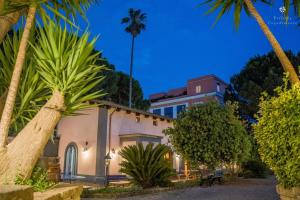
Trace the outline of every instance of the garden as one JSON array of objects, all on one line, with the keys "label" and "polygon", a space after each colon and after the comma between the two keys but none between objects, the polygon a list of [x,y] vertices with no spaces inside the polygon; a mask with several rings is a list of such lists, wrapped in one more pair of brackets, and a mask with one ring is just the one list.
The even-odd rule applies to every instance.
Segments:
[{"label": "garden", "polygon": [[[235,7],[234,12],[235,25],[238,26],[242,9],[255,19],[273,48],[274,53],[265,57],[263,62],[256,57],[254,62],[250,62],[248,68],[241,72],[239,77],[233,77],[232,82],[237,88],[227,88],[223,106],[213,101],[208,103],[196,105],[185,111],[173,122],[174,126],[163,131],[169,140],[168,144],[141,144],[124,147],[119,153],[122,159],[120,172],[128,176],[131,185],[127,187],[106,187],[83,191],[82,197],[107,197],[112,198],[154,193],[193,187],[207,187],[219,182],[230,182],[240,178],[265,178],[273,173],[277,180],[277,191],[282,199],[299,199],[300,195],[300,90],[298,70],[296,65],[300,65],[288,57],[254,6],[255,1],[250,0],[226,2],[209,0],[210,12],[221,9],[217,20],[230,10],[231,6]],[[47,173],[37,166],[37,162],[47,143],[52,138],[55,128],[62,117],[76,115],[79,110],[99,106],[92,100],[106,98],[101,84],[105,81],[108,65],[101,56],[101,52],[94,50],[98,37],[92,37],[88,31],[83,31],[73,22],[79,17],[86,19],[86,11],[94,2],[85,0],[67,1],[16,1],[0,0],[0,131],[0,185],[22,185],[29,186],[36,192],[42,192],[59,187],[47,179]],[[134,40],[145,28],[146,15],[139,10],[129,9],[129,18],[123,18],[122,23],[127,24],[126,30],[132,37],[132,47],[129,83],[129,107],[133,107],[132,100],[139,108],[147,109],[149,102],[143,99],[141,90],[138,98],[132,99],[132,93],[134,82],[132,73]],[[254,63],[265,65],[264,61],[275,59],[276,70],[272,71],[272,75],[279,71],[277,79],[280,84],[270,86],[262,83],[254,89],[255,81],[248,81],[251,74],[247,69],[256,67]],[[166,155],[170,151],[175,152],[185,163],[190,172],[186,173],[184,181],[177,181],[177,176]],[[293,6],[299,18],[299,1],[294,1]],[[264,78],[269,74],[256,74],[255,79]],[[12,142],[8,143],[8,136],[15,136]],[[283,1],[284,5],[290,7],[290,1]],[[117,96],[124,90],[118,89]],[[76,190],[77,197],[82,190]],[[255,95],[254,101],[248,100]],[[192,178],[191,171],[196,173]],[[288,8],[285,17],[289,15]],[[17,28],[11,29],[17,23]],[[269,82],[275,77],[269,77]],[[263,73],[271,72],[266,69]]]}]

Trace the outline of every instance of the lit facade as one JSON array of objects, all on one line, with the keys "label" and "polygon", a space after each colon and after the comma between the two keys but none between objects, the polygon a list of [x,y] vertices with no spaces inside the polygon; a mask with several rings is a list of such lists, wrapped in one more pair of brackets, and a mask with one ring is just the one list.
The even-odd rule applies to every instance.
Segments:
[{"label": "lit facade", "polygon": [[149,111],[155,114],[165,116],[172,118],[176,118],[179,113],[191,106],[197,104],[205,103],[213,100],[223,103],[223,97],[227,84],[221,79],[214,75],[208,75],[188,80],[186,86],[181,88],[172,89],[167,92],[158,93],[150,95],[151,106]]}]

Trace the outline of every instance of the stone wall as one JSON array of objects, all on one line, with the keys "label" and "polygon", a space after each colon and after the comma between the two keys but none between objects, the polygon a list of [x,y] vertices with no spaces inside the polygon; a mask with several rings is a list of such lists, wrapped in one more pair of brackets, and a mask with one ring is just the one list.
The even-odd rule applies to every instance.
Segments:
[{"label": "stone wall", "polygon": [[290,189],[286,189],[282,186],[281,185],[277,185],[276,188],[277,192],[280,196],[280,199],[283,200],[300,200],[300,187],[295,187]]},{"label": "stone wall", "polygon": [[51,190],[48,190],[44,192],[35,192],[34,195],[34,200],[80,200],[80,195],[82,191],[82,186],[64,186],[66,187],[61,187],[55,188]]},{"label": "stone wall", "polygon": [[32,200],[33,198],[33,190],[30,186],[12,185],[0,185],[0,199],[3,200]]},{"label": "stone wall", "polygon": [[8,185],[0,185],[0,199],[3,200],[80,200],[80,195],[82,191],[82,186],[63,185],[59,185],[56,187],[52,189],[48,190],[44,192],[33,192],[33,190],[30,186]]}]

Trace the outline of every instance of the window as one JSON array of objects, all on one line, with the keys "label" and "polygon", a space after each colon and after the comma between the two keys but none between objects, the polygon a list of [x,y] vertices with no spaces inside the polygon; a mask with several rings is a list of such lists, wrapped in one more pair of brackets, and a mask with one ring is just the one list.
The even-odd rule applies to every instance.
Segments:
[{"label": "window", "polygon": [[222,91],[220,89],[220,83],[217,83],[217,92],[218,92]]},{"label": "window", "polygon": [[161,109],[153,109],[153,114],[161,115]]},{"label": "window", "polygon": [[201,93],[201,85],[197,85],[199,86],[196,86],[196,93]]},{"label": "window", "polygon": [[173,118],[173,107],[168,107],[164,108],[164,115],[168,117]]},{"label": "window", "polygon": [[186,107],[186,105],[178,105],[177,108],[177,115],[181,113],[183,111],[185,111]]},{"label": "window", "polygon": [[153,126],[157,126],[157,120],[153,120]]}]

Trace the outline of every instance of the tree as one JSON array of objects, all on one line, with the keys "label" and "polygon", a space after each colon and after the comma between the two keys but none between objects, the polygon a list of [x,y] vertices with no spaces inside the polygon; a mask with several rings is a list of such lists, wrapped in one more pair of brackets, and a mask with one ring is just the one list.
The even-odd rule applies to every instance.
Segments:
[{"label": "tree", "polygon": [[276,96],[271,97],[266,94],[263,95],[260,102],[259,107],[258,123],[254,127],[255,136],[259,145],[259,152],[263,161],[273,170],[280,184],[287,188],[298,187],[300,186],[300,133],[299,119],[300,117],[300,85],[294,85],[289,89],[286,79],[283,85],[275,90]]},{"label": "tree", "polygon": [[95,2],[92,0],[72,0],[68,1],[64,0],[60,1],[54,0],[43,1],[33,0],[31,1],[27,0],[21,1],[13,0],[7,1],[9,0],[0,0],[0,44],[8,32],[12,29],[13,25],[19,21],[20,17],[24,15],[26,16],[27,12],[30,7],[36,7],[37,14],[41,16],[41,17],[45,17],[49,18],[48,14],[51,12],[56,19],[62,19],[72,25],[74,25],[71,19],[75,19],[78,14],[85,18],[85,12],[92,2]]},{"label": "tree", "polygon": [[125,29],[126,32],[131,34],[132,38],[131,52],[130,71],[130,75],[129,94],[129,106],[131,109],[132,105],[132,77],[133,69],[134,49],[134,43],[135,39],[141,32],[141,31],[145,30],[146,25],[145,27],[146,14],[141,12],[141,10],[139,10],[129,9],[129,15],[128,17],[124,17],[121,22],[122,24],[126,24],[128,25]]},{"label": "tree", "polygon": [[220,105],[216,102],[210,102],[205,104],[194,106],[190,109],[182,113],[174,122],[174,127],[166,129],[164,132],[170,139],[170,141],[176,152],[180,154],[183,158],[197,165],[205,165],[212,169],[223,164],[228,164],[239,163],[245,160],[249,156],[249,152],[251,147],[248,135],[242,123],[235,114],[235,109],[234,105],[228,104],[224,106]]},{"label": "tree", "polygon": [[[211,7],[207,12],[210,13],[215,11],[221,9],[217,17],[216,21],[218,21],[225,13],[229,12],[232,7],[234,7],[234,19],[235,25],[237,28],[240,22],[240,16],[243,9],[249,16],[254,17],[263,32],[269,41],[284,70],[286,72],[289,74],[289,78],[292,84],[299,83],[299,79],[297,74],[292,64],[286,55],[275,37],[263,19],[254,6],[251,0],[236,0],[232,1],[222,0],[208,0],[203,3],[211,5]],[[293,5],[295,9],[298,16],[300,16],[300,10],[299,12],[300,5],[298,0],[295,0]],[[288,15],[290,4],[290,0],[283,0],[286,7],[286,16]],[[268,0],[261,0],[262,2],[270,4]]]},{"label": "tree", "polygon": [[27,45],[29,40],[31,30],[34,25],[34,21],[36,9],[36,5],[33,5],[29,7],[28,14],[26,18],[26,22],[25,26],[20,43],[18,52],[14,68],[11,79],[10,85],[7,91],[7,94],[5,103],[3,108],[2,113],[0,124],[0,149],[1,149],[5,148],[10,125],[17,94],[17,92],[21,76],[23,65],[25,61]]},{"label": "tree", "polygon": [[16,176],[22,176],[25,180],[29,178],[36,162],[53,132],[56,125],[63,115],[69,115],[74,114],[76,110],[81,109],[88,108],[95,105],[86,104],[86,102],[97,98],[102,95],[101,91],[97,91],[93,93],[87,93],[103,79],[97,75],[104,68],[96,64],[99,57],[98,53],[93,53],[94,46],[96,39],[89,41],[89,34],[84,32],[79,40],[78,33],[68,33],[67,29],[56,25],[53,21],[50,21],[44,24],[44,28],[39,30],[38,35],[34,44],[29,47],[33,49],[33,54],[32,58],[43,83],[50,93],[50,97],[37,113],[18,134],[12,142],[5,146],[6,151],[0,151],[0,183],[14,183]]},{"label": "tree", "polygon": [[[103,70],[100,75],[106,78],[96,86],[92,91],[102,90],[106,95],[100,98],[101,100],[105,100],[109,101],[126,106],[128,105],[129,91],[129,79],[130,81],[129,75],[115,70],[115,66],[109,63],[106,59],[100,58],[98,64],[106,66],[106,70]],[[144,98],[143,91],[139,82],[133,78],[133,86],[132,107],[137,109],[148,110],[150,106],[150,101],[145,99]]]},{"label": "tree", "polygon": [[[37,70],[36,63],[32,58],[34,53],[32,48],[27,48],[27,55],[24,62],[24,68],[21,75],[21,86],[19,87],[17,92],[16,103],[14,107],[12,118],[10,125],[10,134],[15,134],[19,132],[34,116],[37,112],[45,103],[52,93],[50,92],[42,81],[40,75]],[[22,35],[22,31],[17,31],[7,35],[0,48],[0,95],[3,99],[0,99],[0,117],[2,114],[1,104],[4,106],[6,92],[10,84],[13,71],[12,67],[15,61],[18,51],[19,44],[21,40]],[[33,37],[29,38],[32,42]]]},{"label": "tree", "polygon": [[10,29],[9,25],[12,25],[18,21],[18,17],[20,17],[20,13],[14,20],[5,17],[7,15],[11,14],[15,12],[27,11],[26,21],[23,33],[18,52],[14,66],[10,85],[4,98],[6,99],[4,106],[1,106],[2,113],[0,123],[0,151],[6,151],[5,147],[11,121],[11,117],[12,117],[18,89],[22,71],[25,60],[26,55],[26,51],[30,34],[34,26],[35,22],[35,17],[37,10],[38,10],[43,22],[50,18],[48,17],[47,10],[52,11],[56,17],[58,16],[64,19],[70,23],[70,20],[63,16],[59,11],[63,10],[67,15],[75,16],[77,12],[84,16],[84,11],[89,5],[89,0],[84,0],[82,1],[53,1],[49,2],[37,1],[12,2],[2,1],[0,3],[0,15],[4,14],[4,20],[0,21],[0,27],[5,29],[0,31],[0,37],[1,42],[5,35]]},{"label": "tree", "polygon": [[159,144],[155,146],[153,143],[149,143],[145,148],[141,142],[136,145],[129,146],[123,148],[119,153],[124,160],[120,164],[121,167],[120,172],[124,173],[128,175],[133,178],[132,181],[133,183],[142,187],[147,188],[155,186],[167,186],[170,182],[169,178],[173,175],[169,162],[165,157],[166,154],[170,152],[170,148],[165,145]]},{"label": "tree", "polygon": [[[237,74],[231,77],[230,82],[237,94],[236,94],[230,89],[226,91],[225,96],[225,100],[235,101],[239,102],[239,110],[242,116],[247,116],[252,117],[253,119],[259,108],[258,106],[260,97],[262,92],[267,92],[271,96],[275,95],[274,89],[279,86],[283,85],[284,70],[280,67],[280,63],[274,52],[269,52],[268,54],[254,57],[249,59],[249,60],[239,74]],[[290,51],[286,52],[286,54],[291,61],[294,66],[300,66],[300,53],[294,54]],[[295,69],[297,72],[298,70],[296,67]]]}]

